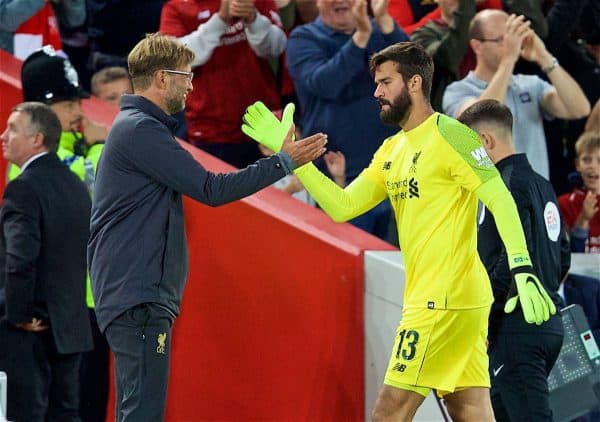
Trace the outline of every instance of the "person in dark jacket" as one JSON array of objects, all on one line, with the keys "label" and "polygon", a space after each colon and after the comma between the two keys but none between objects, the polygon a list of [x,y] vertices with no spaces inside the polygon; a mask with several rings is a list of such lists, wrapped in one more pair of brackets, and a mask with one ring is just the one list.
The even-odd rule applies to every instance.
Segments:
[{"label": "person in dark jacket", "polygon": [[[478,251],[491,280],[494,297],[489,324],[489,349],[492,404],[497,421],[552,421],[552,413],[549,406],[547,378],[560,352],[563,339],[563,327],[559,314],[551,316],[549,320],[539,325],[526,324],[518,312],[507,314],[503,311],[512,280],[506,257],[506,253],[491,214],[483,208],[478,235]],[[540,175],[534,172],[525,154],[516,154],[512,138],[512,114],[506,106],[495,100],[482,100],[464,110],[459,120],[477,132],[490,159],[494,162],[517,205],[531,258],[538,272],[539,279],[557,307],[561,304],[557,291],[561,280],[566,276],[570,263],[570,249],[561,220],[556,196],[550,183]]]},{"label": "person in dark jacket", "polygon": [[117,421],[158,421],[163,419],[168,375],[172,323],[179,311],[188,268],[182,201],[183,194],[204,204],[216,206],[242,198],[270,185],[299,166],[319,157],[325,151],[326,135],[319,134],[292,143],[293,128],[286,136],[282,152],[261,160],[239,171],[223,174],[214,174],[205,170],[172,136],[175,120],[169,116],[183,110],[186,96],[192,89],[191,65],[195,54],[174,38],[158,34],[151,34],[137,44],[127,58],[135,95],[124,95],[121,100],[121,109],[107,138],[105,148],[99,162],[92,209],[91,234],[88,246],[88,259],[99,327],[105,334],[115,357]]},{"label": "person in dark jacket", "polygon": [[79,368],[81,353],[92,349],[91,328],[85,301],[86,247],[89,234],[89,222],[91,199],[84,183],[61,162],[56,153],[61,127],[59,119],[49,106],[35,102],[26,102],[15,107],[8,120],[7,128],[1,136],[5,159],[21,167],[22,173],[5,187],[0,214],[0,370],[6,372],[8,380],[7,420],[32,422],[55,421],[79,422]]}]

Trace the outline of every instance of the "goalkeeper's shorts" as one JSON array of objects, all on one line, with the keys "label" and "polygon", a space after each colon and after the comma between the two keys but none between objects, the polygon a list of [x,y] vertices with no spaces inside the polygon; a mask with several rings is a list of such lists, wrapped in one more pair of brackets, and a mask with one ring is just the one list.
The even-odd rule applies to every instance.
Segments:
[{"label": "goalkeeper's shorts", "polygon": [[394,345],[385,376],[384,384],[398,388],[416,391],[426,396],[430,389],[436,389],[440,395],[471,387],[490,387],[488,368],[489,363],[486,346],[490,305],[482,308],[457,310],[405,309],[396,334]]}]

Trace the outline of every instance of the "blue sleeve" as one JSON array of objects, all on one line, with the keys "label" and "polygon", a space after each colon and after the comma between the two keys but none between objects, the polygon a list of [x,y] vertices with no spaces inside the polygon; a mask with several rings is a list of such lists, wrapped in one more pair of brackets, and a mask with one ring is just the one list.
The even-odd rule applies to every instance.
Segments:
[{"label": "blue sleeve", "polygon": [[410,41],[409,37],[404,33],[395,22],[393,31],[388,34],[383,34],[376,24],[375,20],[371,20],[373,31],[366,47],[367,55],[370,59],[372,55],[388,46],[392,45],[399,42]]},{"label": "blue sleeve", "polygon": [[574,226],[570,234],[570,240],[571,252],[576,253],[585,253],[585,244],[587,239],[589,235],[589,231],[585,229],[580,228],[576,226]]},{"label": "blue sleeve", "polygon": [[356,76],[367,70],[367,61],[364,49],[357,47],[350,37],[333,56],[329,55],[324,45],[327,40],[319,38],[317,34],[308,28],[300,27],[292,33],[288,41],[287,52],[288,69],[294,81],[302,81],[303,85],[313,96],[334,101],[351,84]]}]

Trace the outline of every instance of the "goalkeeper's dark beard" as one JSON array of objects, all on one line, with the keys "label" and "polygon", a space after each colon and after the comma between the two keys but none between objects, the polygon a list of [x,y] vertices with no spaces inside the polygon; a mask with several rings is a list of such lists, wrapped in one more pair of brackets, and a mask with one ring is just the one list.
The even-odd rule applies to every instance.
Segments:
[{"label": "goalkeeper's dark beard", "polygon": [[409,117],[412,106],[412,100],[405,85],[400,94],[391,102],[381,98],[378,99],[380,106],[387,105],[390,107],[386,110],[380,110],[380,119],[386,124],[403,126]]}]

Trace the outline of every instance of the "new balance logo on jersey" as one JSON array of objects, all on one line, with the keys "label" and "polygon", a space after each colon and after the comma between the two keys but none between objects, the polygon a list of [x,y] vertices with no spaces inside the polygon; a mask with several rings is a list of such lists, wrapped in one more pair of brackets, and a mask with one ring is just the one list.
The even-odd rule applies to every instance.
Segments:
[{"label": "new balance logo on jersey", "polygon": [[493,164],[490,159],[485,150],[483,146],[474,150],[470,153],[477,163],[478,166],[483,167],[489,167],[493,166]]},{"label": "new balance logo on jersey", "polygon": [[382,170],[390,170],[392,162],[390,161],[385,161],[383,165]]}]

